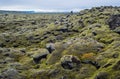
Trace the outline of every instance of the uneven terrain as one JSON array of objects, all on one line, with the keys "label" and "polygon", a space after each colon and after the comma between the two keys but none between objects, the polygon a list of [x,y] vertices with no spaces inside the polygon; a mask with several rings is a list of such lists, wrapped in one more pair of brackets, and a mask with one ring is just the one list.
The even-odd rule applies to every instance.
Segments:
[{"label": "uneven terrain", "polygon": [[55,14],[22,14],[16,13],[18,14],[1,13],[0,16],[0,79],[120,79],[120,7],[104,6],[100,7],[94,7],[90,9],[86,9],[81,11],[78,13]]}]

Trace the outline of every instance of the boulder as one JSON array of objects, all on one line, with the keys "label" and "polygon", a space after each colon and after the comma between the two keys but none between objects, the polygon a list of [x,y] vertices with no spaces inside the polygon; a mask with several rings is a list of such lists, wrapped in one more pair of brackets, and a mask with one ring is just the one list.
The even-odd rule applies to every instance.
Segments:
[{"label": "boulder", "polygon": [[120,33],[120,27],[116,27],[114,30],[114,32],[118,33],[119,35]]},{"label": "boulder", "polygon": [[52,53],[55,49],[55,45],[52,43],[48,43],[47,45],[46,43],[46,49],[50,52],[48,53]]},{"label": "boulder", "polygon": [[1,74],[1,78],[4,79],[22,79],[22,78],[17,70],[12,68],[10,68],[6,70]]},{"label": "boulder", "polygon": [[76,67],[80,66],[80,62],[79,58],[78,58],[75,56],[70,55],[66,55],[62,57],[61,60],[61,66],[65,69],[69,69],[78,68]]},{"label": "boulder", "polygon": [[117,28],[115,27],[120,27],[120,14],[115,14],[117,15],[113,15],[109,18],[108,23],[111,30],[113,30]]},{"label": "boulder", "polygon": [[40,49],[36,51],[35,52],[32,56],[35,63],[39,63],[40,60],[46,58],[49,53],[46,49]]}]

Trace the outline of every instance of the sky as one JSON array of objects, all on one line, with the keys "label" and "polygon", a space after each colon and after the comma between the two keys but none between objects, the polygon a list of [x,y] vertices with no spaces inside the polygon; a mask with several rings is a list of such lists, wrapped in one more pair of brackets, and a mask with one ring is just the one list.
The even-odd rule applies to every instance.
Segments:
[{"label": "sky", "polygon": [[79,11],[83,9],[88,9],[92,7],[103,6],[111,6],[109,5],[116,6],[120,6],[120,0],[0,0],[0,10],[12,10],[23,11],[27,11],[25,10],[30,11],[36,11],[40,12],[38,11],[47,12],[55,12],[70,11]]}]

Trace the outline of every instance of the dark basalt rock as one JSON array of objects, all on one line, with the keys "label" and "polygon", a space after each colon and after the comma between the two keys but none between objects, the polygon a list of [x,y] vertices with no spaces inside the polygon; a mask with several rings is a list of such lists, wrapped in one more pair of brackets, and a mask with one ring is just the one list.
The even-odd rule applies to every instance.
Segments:
[{"label": "dark basalt rock", "polygon": [[113,30],[117,28],[115,27],[120,27],[120,14],[115,14],[117,15],[113,15],[109,18],[108,23],[109,26],[111,30]]},{"label": "dark basalt rock", "polygon": [[60,31],[64,33],[65,32],[69,32],[71,31],[66,28],[60,28],[62,29],[58,29],[55,31]]},{"label": "dark basalt rock", "polygon": [[114,29],[114,33],[115,32],[119,34],[120,34],[120,27],[118,27]]},{"label": "dark basalt rock", "polygon": [[65,69],[69,69],[78,68],[76,67],[80,66],[80,60],[75,56],[70,55],[66,55],[62,57],[61,60],[61,66]]},{"label": "dark basalt rock", "polygon": [[97,34],[96,32],[92,32],[92,33],[95,37]]},{"label": "dark basalt rock", "polygon": [[105,72],[101,72],[93,79],[108,79],[108,74]]},{"label": "dark basalt rock", "polygon": [[116,53],[111,56],[114,58],[118,58],[120,56],[118,55],[120,54]]},{"label": "dark basalt rock", "polygon": [[113,64],[109,63],[107,64],[106,64],[102,67],[105,68],[106,68],[112,65]]},{"label": "dark basalt rock", "polygon": [[85,27],[84,23],[82,19],[81,18],[78,22],[81,27]]},{"label": "dark basalt rock", "polygon": [[90,64],[96,67],[96,69],[99,69],[100,67],[99,63],[95,61],[87,60],[86,61],[82,61],[83,64]]},{"label": "dark basalt rock", "polygon": [[40,60],[47,57],[48,54],[42,54],[44,55],[40,55],[33,57],[33,59],[35,63],[39,63]]},{"label": "dark basalt rock", "polygon": [[0,43],[0,47],[5,47],[6,45],[2,43]]},{"label": "dark basalt rock", "polygon": [[33,61],[37,64],[43,59],[47,58],[47,55],[50,54],[47,49],[40,49],[38,50],[32,55]]},{"label": "dark basalt rock", "polygon": [[120,70],[120,59],[113,67],[114,70]]},{"label": "dark basalt rock", "polygon": [[55,49],[55,47],[53,43],[48,43],[50,44],[46,44],[46,49],[50,52],[48,53],[52,53]]}]

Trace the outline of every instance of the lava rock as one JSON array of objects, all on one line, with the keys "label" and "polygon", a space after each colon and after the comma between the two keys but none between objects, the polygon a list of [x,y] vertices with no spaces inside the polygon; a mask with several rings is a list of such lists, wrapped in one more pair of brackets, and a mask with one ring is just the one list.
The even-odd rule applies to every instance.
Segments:
[{"label": "lava rock", "polygon": [[92,32],[92,33],[95,37],[97,34],[96,32]]},{"label": "lava rock", "polygon": [[93,79],[108,79],[108,74],[105,72],[101,72]]},{"label": "lava rock", "polygon": [[99,69],[100,67],[99,63],[95,61],[87,60],[81,62],[84,64],[90,64],[96,67],[96,69]]},{"label": "lava rock", "polygon": [[0,47],[2,47],[2,48],[6,46],[5,44],[1,43],[0,42]]},{"label": "lava rock", "polygon": [[118,58],[120,56],[118,55],[120,54],[116,53],[111,56],[114,58]]},{"label": "lava rock", "polygon": [[81,27],[85,27],[84,22],[80,19],[78,22]]},{"label": "lava rock", "polygon": [[39,63],[40,60],[46,58],[48,57],[46,56],[50,53],[45,49],[40,49],[42,50],[39,50],[32,56],[34,61],[36,64]]},{"label": "lava rock", "polygon": [[117,15],[113,15],[109,18],[108,23],[111,30],[113,30],[117,27],[120,27],[120,14],[115,14]]},{"label": "lava rock", "polygon": [[114,70],[120,70],[120,59],[113,67]]},{"label": "lava rock", "polygon": [[19,72],[15,69],[10,68],[6,70],[2,73],[2,78],[5,79],[22,79],[19,74]]},{"label": "lava rock", "polygon": [[45,55],[40,55],[33,57],[34,62],[37,63],[42,59],[47,57],[47,54],[43,54]]},{"label": "lava rock", "polygon": [[52,53],[55,49],[55,45],[52,43],[48,43],[47,45],[46,43],[46,49],[50,52],[48,53]]},{"label": "lava rock", "polygon": [[70,30],[68,28],[64,27],[59,29],[55,30],[57,31],[60,31],[64,33],[65,32],[70,32]]},{"label": "lava rock", "polygon": [[77,67],[80,66],[80,60],[75,56],[70,55],[66,55],[62,57],[61,60],[61,66],[65,69],[72,69]]},{"label": "lava rock", "polygon": [[119,35],[120,33],[120,27],[116,27],[114,30],[114,32],[118,33]]}]

